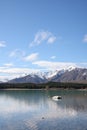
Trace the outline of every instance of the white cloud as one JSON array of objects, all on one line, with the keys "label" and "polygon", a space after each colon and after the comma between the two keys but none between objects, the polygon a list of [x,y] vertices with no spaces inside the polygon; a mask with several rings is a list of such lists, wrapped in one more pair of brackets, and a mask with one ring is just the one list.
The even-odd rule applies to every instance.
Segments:
[{"label": "white cloud", "polygon": [[87,33],[84,37],[83,42],[87,42]]},{"label": "white cloud", "polygon": [[57,39],[56,38],[51,32],[47,31],[40,31],[38,32],[37,32],[34,39],[30,44],[29,47],[30,45],[30,47],[39,45],[43,42],[46,41],[48,43],[55,43],[53,42]]},{"label": "white cloud", "polygon": [[51,59],[55,59],[57,57],[55,56],[51,56]]},{"label": "white cloud", "polygon": [[37,71],[37,69],[35,70],[36,69],[23,68],[10,68],[4,67],[0,67],[0,73],[6,74],[4,73],[9,74],[19,74],[17,75],[21,74],[25,74],[30,73],[36,71]]},{"label": "white cloud", "polygon": [[7,67],[12,67],[13,65],[13,63],[7,63],[3,65]]},{"label": "white cloud", "polygon": [[38,61],[31,63],[34,64],[40,67],[42,67],[48,70],[50,69],[51,70],[55,70],[58,69],[56,70],[66,69],[71,66],[75,66],[76,68],[77,64],[73,63],[60,62],[56,62],[46,61]]},{"label": "white cloud", "polygon": [[38,59],[38,55],[40,54],[37,53],[33,53],[25,57],[24,58],[25,61],[34,61]]},{"label": "white cloud", "polygon": [[19,49],[16,49],[12,51],[9,56],[12,57],[17,57],[15,58],[19,57],[20,58],[24,56],[25,54],[25,52]]},{"label": "white cloud", "polygon": [[27,75],[27,74],[34,73],[40,71],[39,69],[35,69],[23,68],[19,68],[9,67],[11,68],[5,67],[0,67],[0,81],[6,81],[10,79],[16,78]]},{"label": "white cloud", "polygon": [[51,36],[51,38],[50,36],[47,42],[51,44],[55,42],[56,38],[55,36]]},{"label": "white cloud", "polygon": [[0,41],[0,47],[6,47],[6,42],[4,41]]}]

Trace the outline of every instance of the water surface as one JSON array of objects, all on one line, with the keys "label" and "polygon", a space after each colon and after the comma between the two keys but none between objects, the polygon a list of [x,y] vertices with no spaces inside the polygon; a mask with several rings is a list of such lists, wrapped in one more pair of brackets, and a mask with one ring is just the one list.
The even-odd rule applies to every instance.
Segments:
[{"label": "water surface", "polygon": [[[4,90],[5,91],[0,91],[0,130],[87,130],[87,91],[69,90],[52,90],[48,91],[42,90]],[[52,96],[56,96],[54,95],[58,95],[62,96],[62,99],[57,101],[52,100]]]}]

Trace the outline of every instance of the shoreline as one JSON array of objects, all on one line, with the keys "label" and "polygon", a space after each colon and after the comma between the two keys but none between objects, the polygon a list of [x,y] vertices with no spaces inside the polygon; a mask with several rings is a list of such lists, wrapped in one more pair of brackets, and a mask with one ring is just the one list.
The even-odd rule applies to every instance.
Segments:
[{"label": "shoreline", "polygon": [[83,91],[87,91],[87,87],[86,89],[81,88],[83,89],[68,88],[55,88],[43,89],[44,88],[40,89],[32,89],[28,88],[30,89],[24,88],[7,88],[3,89],[0,89],[0,91],[4,90],[2,91],[7,90],[5,91],[11,90],[15,90],[13,91],[18,90],[24,90],[22,91],[27,90],[32,90],[30,91],[36,90],[34,91],[38,90],[37,91],[39,90],[44,90],[45,91],[56,90],[54,91],[59,90],[76,90]]}]

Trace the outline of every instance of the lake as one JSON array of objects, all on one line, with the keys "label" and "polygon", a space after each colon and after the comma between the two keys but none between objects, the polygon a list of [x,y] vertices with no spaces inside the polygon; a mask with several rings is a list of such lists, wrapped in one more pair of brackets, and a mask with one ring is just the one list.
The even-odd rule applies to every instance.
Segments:
[{"label": "lake", "polygon": [[[87,91],[77,90],[47,90],[49,91],[43,90],[1,90],[0,93],[0,130],[87,130]],[[62,96],[62,99],[56,101],[51,98],[56,95],[58,95]]]}]

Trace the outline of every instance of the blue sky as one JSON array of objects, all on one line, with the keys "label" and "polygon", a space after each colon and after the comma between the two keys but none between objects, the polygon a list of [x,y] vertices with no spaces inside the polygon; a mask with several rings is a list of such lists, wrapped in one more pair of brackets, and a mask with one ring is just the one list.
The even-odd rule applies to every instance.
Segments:
[{"label": "blue sky", "polygon": [[0,0],[0,80],[9,78],[13,78],[17,76],[21,76],[25,74],[26,73],[27,74],[33,71],[34,72],[40,70],[44,71],[56,69],[61,69],[65,67],[72,66],[87,67],[87,12],[87,0]]}]

